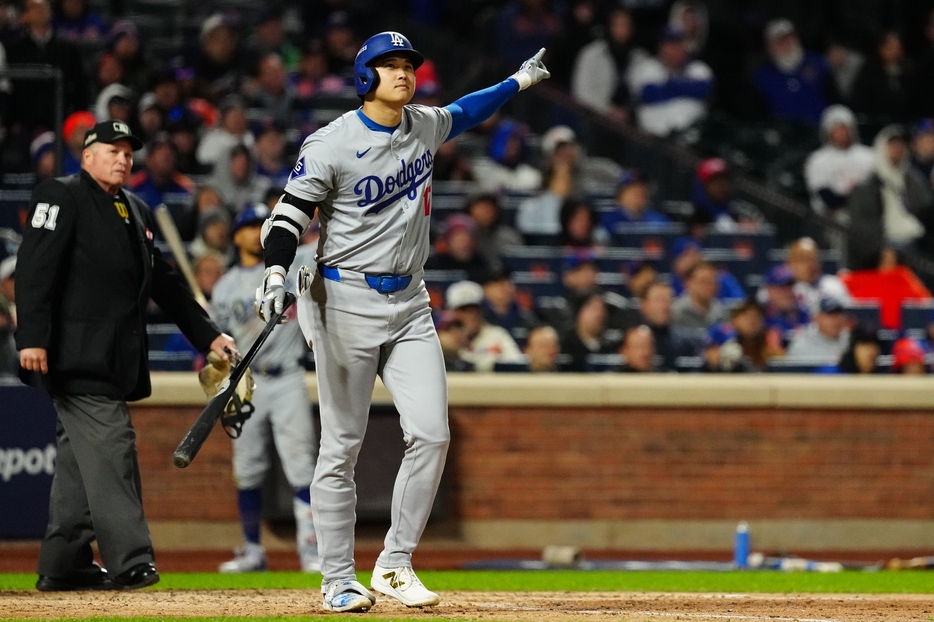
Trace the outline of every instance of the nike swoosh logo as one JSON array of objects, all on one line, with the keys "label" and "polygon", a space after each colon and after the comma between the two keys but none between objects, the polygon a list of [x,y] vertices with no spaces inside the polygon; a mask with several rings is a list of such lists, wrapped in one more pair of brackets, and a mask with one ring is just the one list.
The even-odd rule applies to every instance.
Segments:
[{"label": "nike swoosh logo", "polygon": [[364,156],[370,151],[372,147],[362,152],[356,152],[356,156],[358,159],[363,157]]}]

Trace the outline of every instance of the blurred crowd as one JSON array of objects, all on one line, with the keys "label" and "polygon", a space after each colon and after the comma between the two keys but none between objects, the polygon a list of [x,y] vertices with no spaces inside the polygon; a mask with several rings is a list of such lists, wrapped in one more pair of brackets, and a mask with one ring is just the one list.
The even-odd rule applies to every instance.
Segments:
[{"label": "blurred crowd", "polygon": [[[453,39],[491,51],[514,67],[545,46],[553,85],[612,120],[672,141],[716,112],[801,129],[817,143],[801,167],[812,208],[861,235],[859,245],[831,235],[828,249],[807,237],[783,246],[785,262],[768,261],[754,286],[713,259],[710,235],[764,231],[769,226],[758,207],[737,197],[732,182],[738,166],[720,157],[706,157],[697,168],[691,191],[674,211],[656,201],[657,182],[639,168],[588,154],[571,126],[558,124],[537,135],[524,120],[502,112],[438,150],[433,163],[436,188],[433,248],[426,274],[441,342],[450,371],[752,372],[773,370],[777,361],[807,361],[810,372],[925,373],[932,342],[931,321],[910,326],[901,320],[903,303],[929,301],[932,295],[900,259],[907,252],[927,252],[934,229],[934,88],[923,78],[934,65],[934,12],[892,13],[884,3],[866,2],[860,15],[847,5],[683,0],[471,1],[465,0],[368,2],[344,0],[268,3],[205,11],[183,27],[184,41],[160,40],[152,23],[133,18],[133,0],[91,5],[85,0],[0,2],[0,69],[47,63],[61,70],[64,118],[58,123],[53,84],[15,73],[0,80],[3,190],[30,189],[38,180],[78,171],[84,132],[104,117],[125,120],[147,144],[137,155],[129,187],[152,207],[165,203],[188,247],[199,285],[206,295],[238,257],[233,231],[245,212],[277,203],[304,137],[355,105],[352,62],[362,40],[384,27],[379,15],[395,14],[451,31]],[[560,265],[537,276],[554,281],[547,296],[518,279],[507,255],[516,248],[557,250]],[[641,233],[679,228],[682,234],[662,254],[606,266],[607,250],[646,249]],[[15,324],[15,251],[0,252],[0,333],[9,334]],[[416,103],[443,105],[452,100],[431,58],[418,71]],[[878,323],[857,321],[850,308],[861,300],[881,300]],[[844,271],[824,273],[823,254],[833,251]],[[22,206],[16,218],[4,217],[13,249]],[[315,245],[318,231],[314,221],[302,242]],[[872,136],[860,136],[868,117],[879,130]]]}]

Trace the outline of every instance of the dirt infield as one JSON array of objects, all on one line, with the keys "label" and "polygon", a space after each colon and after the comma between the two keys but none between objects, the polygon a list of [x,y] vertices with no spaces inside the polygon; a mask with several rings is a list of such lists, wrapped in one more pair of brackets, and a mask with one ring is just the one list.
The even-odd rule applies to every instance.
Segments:
[{"label": "dirt infield", "polygon": [[[442,605],[422,610],[408,608],[388,599],[380,599],[370,613],[332,617],[364,620],[371,617],[405,618],[414,620],[464,618],[483,620],[560,622],[586,620],[626,620],[632,622],[678,620],[697,622],[721,622],[725,620],[821,622],[887,622],[930,621],[934,615],[934,597],[927,595],[818,595],[554,592],[442,592]],[[0,592],[0,619],[21,619],[156,616],[302,616],[323,614],[317,590],[242,590],[186,591],[168,591],[56,593],[51,594],[25,591]]]}]

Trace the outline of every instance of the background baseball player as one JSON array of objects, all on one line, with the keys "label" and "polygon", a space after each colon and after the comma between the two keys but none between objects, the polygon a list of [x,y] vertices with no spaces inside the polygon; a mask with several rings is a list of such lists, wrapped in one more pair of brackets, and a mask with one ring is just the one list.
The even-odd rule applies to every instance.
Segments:
[{"label": "background baseball player", "polygon": [[361,108],[347,113],[306,139],[283,196],[264,227],[266,269],[263,292],[257,292],[258,308],[282,309],[285,277],[301,235],[318,207],[321,233],[309,288],[300,285],[298,316],[305,336],[314,344],[322,431],[317,467],[312,489],[312,501],[322,563],[324,608],[331,611],[363,611],[375,604],[375,596],[356,580],[353,556],[356,494],[352,475],[366,427],[372,390],[378,373],[394,399],[407,447],[393,492],[390,527],[370,587],[411,607],[438,604],[439,596],[424,587],[411,568],[411,557],[425,527],[441,476],[449,440],[446,376],[441,348],[432,322],[428,295],[421,276],[428,255],[433,157],[439,146],[484,120],[519,91],[550,76],[541,61],[544,49],[524,63],[516,74],[494,86],[465,96],[445,108],[408,105],[415,91],[415,71],[424,59],[399,32],[382,32],[366,40],[357,55],[354,68],[357,93],[364,102]]},{"label": "background baseball player", "polygon": [[[295,493],[293,502],[301,567],[305,572],[318,572],[320,567],[310,503],[310,486],[314,471],[315,435],[307,390],[304,381],[304,369],[300,362],[307,350],[297,322],[291,322],[277,328],[258,352],[251,368],[256,385],[252,400],[255,411],[233,443],[233,470],[238,489],[238,504],[245,542],[244,546],[237,549],[235,558],[222,564],[219,571],[232,573],[265,570],[268,566],[265,551],[260,542],[260,528],[262,516],[262,485],[271,465],[272,452],[277,451],[287,478]],[[216,322],[242,343],[253,343],[265,325],[254,311],[255,290],[263,280],[262,249],[260,238],[261,226],[271,212],[265,204],[258,203],[243,210],[233,224],[233,240],[239,255],[239,263],[230,269],[214,286],[212,301],[212,314]],[[298,253],[298,259],[308,261],[310,246]]]}]

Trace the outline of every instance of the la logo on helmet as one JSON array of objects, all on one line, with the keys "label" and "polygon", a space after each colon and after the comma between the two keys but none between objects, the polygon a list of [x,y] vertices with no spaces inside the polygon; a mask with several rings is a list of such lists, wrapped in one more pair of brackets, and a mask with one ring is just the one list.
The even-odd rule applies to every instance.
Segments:
[{"label": "la logo on helmet", "polygon": [[398,33],[390,33],[391,41],[391,45],[399,47],[405,47],[405,43],[404,39],[402,35]]}]

